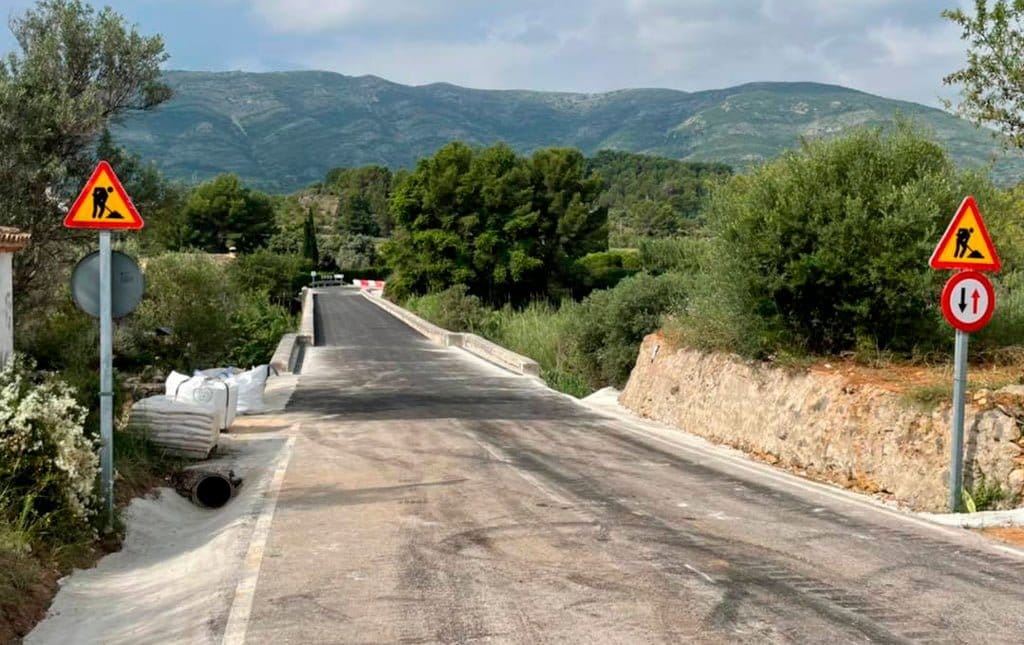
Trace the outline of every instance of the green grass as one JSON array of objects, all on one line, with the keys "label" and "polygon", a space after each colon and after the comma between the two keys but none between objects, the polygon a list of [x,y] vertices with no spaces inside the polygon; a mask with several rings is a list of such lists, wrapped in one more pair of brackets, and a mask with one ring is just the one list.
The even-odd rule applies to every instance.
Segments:
[{"label": "green grass", "polygon": [[116,431],[114,437],[115,469],[119,478],[115,484],[115,495],[119,506],[126,504],[133,498],[165,483],[166,477],[183,466],[186,460],[168,456],[144,439],[141,435],[132,432]]},{"label": "green grass", "polygon": [[498,310],[490,310],[476,301],[461,297],[447,297],[441,293],[408,298],[402,305],[423,318],[448,330],[476,333],[509,350],[537,361],[541,368],[541,377],[550,387],[578,398],[590,394],[594,389],[583,374],[573,364],[568,325],[578,306],[568,300],[559,308],[544,302],[535,302],[520,310],[508,307]]},{"label": "green grass", "polygon": [[952,395],[952,383],[944,383],[942,384],[936,384],[917,386],[909,389],[902,394],[903,400],[909,403],[917,406],[925,410],[930,410],[942,403],[950,399]]},{"label": "green grass", "polygon": [[487,338],[512,351],[530,357],[541,365],[541,376],[550,387],[573,396],[582,397],[593,392],[593,388],[586,378],[573,367],[567,327],[575,308],[574,304],[567,302],[559,309],[544,303],[534,303],[519,312],[508,308],[494,312],[489,319],[486,331]]},{"label": "green grass", "polygon": [[[979,471],[976,475],[970,487],[965,487],[962,492],[962,501],[960,511],[971,513],[998,509],[1001,503],[1008,500],[1008,496],[997,482],[987,480],[985,474]],[[1009,500],[1014,502],[1017,500]]]}]

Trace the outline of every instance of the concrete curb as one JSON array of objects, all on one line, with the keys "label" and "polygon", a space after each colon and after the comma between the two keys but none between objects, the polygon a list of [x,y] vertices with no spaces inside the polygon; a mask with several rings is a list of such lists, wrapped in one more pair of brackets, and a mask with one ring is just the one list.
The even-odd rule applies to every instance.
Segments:
[{"label": "concrete curb", "polygon": [[270,362],[271,366],[280,373],[293,373],[301,353],[303,345],[307,342],[304,337],[296,333],[290,333],[282,336],[280,341]]},{"label": "concrete curb", "polygon": [[281,374],[292,374],[301,356],[304,345],[312,345],[315,337],[314,320],[314,290],[309,288],[302,288],[302,309],[300,317],[300,327],[298,333],[289,333],[283,335],[277,346],[269,364]]},{"label": "concrete curb", "polygon": [[973,513],[940,514],[932,513],[917,513],[919,517],[934,523],[949,526],[972,529],[1014,527],[1024,526],[1024,508],[999,511],[985,511]]},{"label": "concrete curb", "polygon": [[363,291],[361,295],[405,323],[438,345],[458,347],[469,353],[517,374],[538,378],[540,374],[540,365],[532,359],[515,353],[477,335],[451,332],[426,321],[401,307],[380,297],[375,297]]},{"label": "concrete curb", "polygon": [[462,347],[465,351],[517,373],[527,376],[540,378],[540,365],[532,359],[515,353],[501,346],[474,334],[462,334]]},{"label": "concrete curb", "polygon": [[302,297],[302,309],[300,322],[299,335],[301,341],[308,345],[314,344],[315,340],[314,311],[314,300],[315,290],[308,288],[303,288]]},{"label": "concrete curb", "polygon": [[376,297],[361,290],[361,295],[368,300],[383,309],[438,345],[461,347],[463,334],[453,333],[432,324],[399,306],[380,297]]}]

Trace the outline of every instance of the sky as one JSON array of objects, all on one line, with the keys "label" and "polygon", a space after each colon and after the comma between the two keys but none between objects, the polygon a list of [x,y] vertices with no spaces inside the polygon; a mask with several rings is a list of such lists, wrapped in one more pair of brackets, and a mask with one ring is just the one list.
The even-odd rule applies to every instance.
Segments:
[{"label": "sky", "polygon": [[[660,87],[694,91],[758,81],[814,81],[842,85],[888,97],[939,106],[942,98],[956,98],[956,89],[942,85],[942,77],[964,65],[965,50],[956,27],[940,16],[940,11],[968,0],[108,0],[108,4],[147,34],[160,33],[166,39],[170,69],[272,71],[317,69],[352,75],[371,74],[408,85],[446,82],[482,89],[524,89],[595,92],[637,87]],[[32,5],[31,0],[0,0],[0,16],[9,17]],[[0,53],[16,47],[6,28],[0,35]]]}]

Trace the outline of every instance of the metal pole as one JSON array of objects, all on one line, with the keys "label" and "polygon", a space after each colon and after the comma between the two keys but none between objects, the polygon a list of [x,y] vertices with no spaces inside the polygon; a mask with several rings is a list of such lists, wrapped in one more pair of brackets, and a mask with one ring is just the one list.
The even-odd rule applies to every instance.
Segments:
[{"label": "metal pole", "polygon": [[967,367],[968,344],[969,334],[957,329],[955,342],[953,404],[952,413],[952,434],[949,476],[949,512],[956,512],[961,500],[964,430],[964,419]]},{"label": "metal pole", "polygon": [[111,231],[104,230],[99,233],[100,262],[100,392],[101,484],[107,527],[113,527],[113,391],[112,352]]}]

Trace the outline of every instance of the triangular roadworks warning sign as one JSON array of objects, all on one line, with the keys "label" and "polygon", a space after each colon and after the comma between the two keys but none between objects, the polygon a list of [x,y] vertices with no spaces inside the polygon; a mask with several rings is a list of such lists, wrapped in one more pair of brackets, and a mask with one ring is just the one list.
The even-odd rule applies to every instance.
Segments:
[{"label": "triangular roadworks warning sign", "polygon": [[998,271],[1001,267],[1001,262],[993,244],[976,202],[972,196],[968,196],[963,201],[931,257],[930,266],[936,269],[970,269],[984,271]]},{"label": "triangular roadworks warning sign", "polygon": [[97,167],[65,218],[64,226],[70,228],[105,229],[126,229],[131,230],[143,228],[144,222],[108,162],[102,160]]}]

